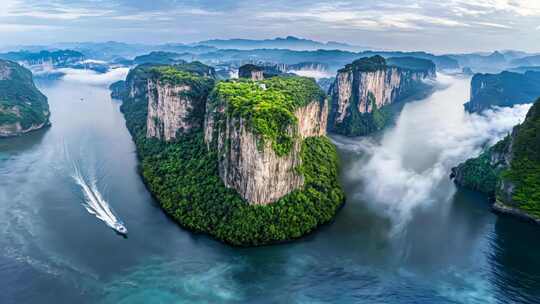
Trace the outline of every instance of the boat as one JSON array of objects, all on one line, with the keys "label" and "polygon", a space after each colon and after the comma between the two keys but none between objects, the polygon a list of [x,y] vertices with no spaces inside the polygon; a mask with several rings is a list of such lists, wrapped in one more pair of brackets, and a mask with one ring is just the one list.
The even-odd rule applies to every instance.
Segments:
[{"label": "boat", "polygon": [[127,235],[128,231],[126,227],[121,223],[120,222],[116,222],[115,224],[114,222],[113,228],[116,232],[123,235]]}]

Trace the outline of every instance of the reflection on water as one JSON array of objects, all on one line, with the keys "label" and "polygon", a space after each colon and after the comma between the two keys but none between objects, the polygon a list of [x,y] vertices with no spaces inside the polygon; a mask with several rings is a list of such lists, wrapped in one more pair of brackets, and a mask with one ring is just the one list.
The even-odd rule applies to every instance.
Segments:
[{"label": "reflection on water", "polygon": [[[166,217],[149,195],[137,173],[136,155],[117,103],[110,100],[106,87],[78,82],[57,81],[42,87],[51,104],[53,125],[50,129],[24,137],[0,142],[0,287],[0,303],[349,303],[490,303],[533,302],[538,296],[540,277],[538,228],[509,218],[498,218],[489,211],[489,205],[483,196],[466,191],[456,191],[444,171],[460,149],[474,153],[481,142],[447,129],[459,122],[460,112],[439,125],[441,136],[457,138],[452,142],[468,146],[453,147],[434,141],[430,128],[414,128],[414,122],[426,122],[440,112],[462,111],[460,97],[440,99],[436,97],[407,106],[394,129],[389,130],[378,139],[337,139],[343,164],[342,180],[349,199],[333,223],[297,242],[283,245],[248,249],[231,248],[207,237],[186,232]],[[62,154],[64,142],[90,167],[100,168],[99,189],[106,193],[107,201],[129,225],[130,238],[120,238],[80,207],[80,188],[71,177],[73,167]],[[399,172],[386,175],[376,169],[373,150],[383,152],[380,161],[400,161]],[[414,205],[401,229],[397,230],[393,213],[384,212],[390,207],[401,208],[400,203]],[[427,202],[407,194],[408,186],[399,183],[404,180],[417,184],[424,179]],[[473,119],[459,130],[493,124]],[[372,181],[392,186],[381,188],[381,193],[373,192]],[[431,174],[437,163],[442,163],[440,176]],[[503,116],[513,120],[520,113],[508,112]],[[491,122],[500,121],[494,113]],[[441,94],[450,94],[451,86]],[[408,174],[406,179],[400,179],[403,172]],[[498,136],[502,129],[488,136]]]}]

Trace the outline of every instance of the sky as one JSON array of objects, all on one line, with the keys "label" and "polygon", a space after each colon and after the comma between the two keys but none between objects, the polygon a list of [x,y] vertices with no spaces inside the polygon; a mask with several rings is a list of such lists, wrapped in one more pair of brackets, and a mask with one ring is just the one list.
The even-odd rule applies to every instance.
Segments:
[{"label": "sky", "polygon": [[55,0],[2,0],[2,9],[0,13],[0,46],[26,44],[48,44],[58,42],[99,41],[116,41],[157,44],[167,42],[177,42],[186,43],[215,38],[243,38],[256,39],[282,37],[289,35],[323,41],[338,41],[378,49],[409,50],[423,50],[440,53],[515,49],[532,52],[540,52],[540,0],[368,0],[346,1],[294,0],[255,0],[245,1],[219,0]]}]

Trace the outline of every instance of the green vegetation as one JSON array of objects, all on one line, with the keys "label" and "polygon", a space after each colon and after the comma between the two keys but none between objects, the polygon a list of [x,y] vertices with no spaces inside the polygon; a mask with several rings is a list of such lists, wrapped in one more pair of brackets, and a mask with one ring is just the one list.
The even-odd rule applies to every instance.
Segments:
[{"label": "green vegetation", "polygon": [[149,63],[160,64],[165,64],[186,63],[181,57],[188,57],[193,55],[186,53],[181,53],[183,54],[171,52],[158,51],[154,51],[147,54],[138,56],[134,58],[133,62],[138,65],[143,64]]},{"label": "green vegetation", "polygon": [[529,111],[525,120],[521,125],[517,126],[514,135],[512,149],[512,161],[509,169],[504,171],[501,177],[503,180],[511,182],[515,187],[512,196],[512,200],[511,204],[516,204],[517,207],[534,216],[540,219],[540,98]]},{"label": "green vegetation", "polygon": [[496,74],[475,74],[471,81],[471,100],[465,104],[465,109],[470,112],[480,112],[493,106],[499,106],[506,107],[518,104],[529,103],[535,100],[540,94],[540,72],[528,71],[523,74],[504,71],[502,73]]},{"label": "green vegetation", "polygon": [[272,204],[264,206],[249,205],[233,190],[225,187],[218,174],[217,157],[214,153],[208,153],[203,140],[202,131],[184,137],[174,144],[163,144],[140,137],[137,141],[138,151],[143,160],[142,173],[148,186],[167,213],[183,226],[197,232],[207,233],[222,241],[239,246],[253,246],[290,240],[305,235],[320,225],[331,221],[344,200],[344,196],[337,182],[337,154],[333,145],[327,138],[307,138],[303,144],[302,151],[303,164],[300,169],[306,180],[305,188],[293,192]]},{"label": "green vegetation", "polygon": [[363,136],[381,130],[393,120],[395,113],[395,107],[389,105],[378,108],[375,101],[375,98],[371,92],[368,95],[368,99],[372,106],[372,112],[366,113],[360,113],[358,109],[358,98],[353,98],[351,104],[347,110],[347,113],[342,123],[337,123],[333,130],[337,133],[349,136]]},{"label": "green vegetation", "polygon": [[[216,152],[209,152],[204,141],[203,131],[199,131],[179,137],[175,142],[167,143],[145,137],[146,129],[147,103],[137,98],[124,100],[121,109],[125,116],[127,125],[136,143],[138,154],[142,162],[141,172],[148,187],[166,212],[182,226],[196,232],[209,234],[219,240],[235,246],[253,246],[283,242],[300,237],[312,231],[318,226],[331,221],[344,201],[344,195],[338,183],[338,157],[334,145],[325,137],[316,137],[304,139],[301,150],[302,164],[297,171],[305,176],[305,187],[292,192],[274,203],[265,206],[249,205],[232,189],[226,188],[219,176],[217,156]],[[306,103],[314,96],[321,98],[318,94],[313,96],[305,92],[293,92],[294,84],[299,85],[306,80],[277,79],[264,81],[270,92],[274,91],[281,94],[280,105],[290,111],[297,107]],[[250,91],[261,89],[256,83],[242,82],[226,82],[224,88],[245,93],[244,97],[252,96]],[[234,115],[248,115],[259,104],[247,105],[237,100]],[[294,93],[304,98],[294,101],[289,99]],[[221,97],[233,99],[232,91]],[[138,70],[138,76],[148,76],[143,70]],[[214,94],[226,94],[217,88]],[[135,84],[141,82],[132,78]]]},{"label": "green vegetation", "polygon": [[360,58],[354,61],[350,64],[348,64],[342,69],[337,72],[353,71],[366,72],[372,72],[385,69],[387,68],[386,60],[380,55],[374,55],[376,56]]},{"label": "green vegetation", "polygon": [[282,156],[288,154],[293,146],[297,123],[294,111],[298,108],[306,105],[313,101],[324,102],[325,95],[313,79],[302,77],[276,77],[257,82],[249,81],[230,81],[218,83],[211,98],[209,106],[214,107],[225,104],[227,105],[227,113],[230,117],[241,118],[247,122],[253,132],[260,136],[262,146],[269,140],[277,155]]},{"label": "green vegetation", "polygon": [[34,125],[42,124],[48,122],[49,110],[47,99],[34,85],[31,72],[19,65],[13,62],[0,60],[0,125],[6,125],[19,122],[23,129],[27,129]]},{"label": "green vegetation", "polygon": [[[459,185],[491,195],[495,195],[499,202],[522,210],[533,217],[540,218],[540,98],[530,110],[525,120],[522,124],[515,127],[513,133],[476,158],[468,160],[453,170],[456,180]],[[501,183],[514,185],[513,189],[510,194]],[[505,162],[505,158],[511,159],[510,166]]]},{"label": "green vegetation", "polygon": [[412,57],[393,57],[387,59],[387,64],[391,66],[395,66],[401,68],[416,71],[431,72],[435,73],[436,67],[434,63],[431,60]]},{"label": "green vegetation", "polygon": [[511,136],[507,136],[495,145],[484,152],[479,156],[468,160],[457,167],[452,169],[452,174],[455,175],[456,183],[464,187],[487,194],[493,198],[500,181],[500,175],[506,165],[504,157],[508,152],[511,141]]}]

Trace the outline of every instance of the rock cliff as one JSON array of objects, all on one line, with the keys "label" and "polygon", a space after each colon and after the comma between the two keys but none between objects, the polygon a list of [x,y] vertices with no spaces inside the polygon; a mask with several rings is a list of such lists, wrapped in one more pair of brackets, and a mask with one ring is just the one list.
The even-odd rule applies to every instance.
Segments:
[{"label": "rock cliff", "polygon": [[465,109],[470,112],[480,112],[493,106],[507,107],[517,104],[529,103],[535,100],[540,94],[540,72],[528,71],[523,74],[505,71],[498,74],[475,74],[471,81],[471,94],[470,101],[465,104]]},{"label": "rock cliff", "polygon": [[[126,78],[125,84],[118,84],[121,96],[125,100],[122,109],[127,115],[137,115],[132,119],[127,119],[128,124],[132,121],[138,121],[139,117],[145,119],[146,124],[137,124],[137,128],[144,128],[145,137],[154,138],[166,141],[174,140],[179,132],[184,133],[201,127],[204,120],[206,98],[214,83],[215,73],[212,68],[198,62],[170,65],[142,64],[131,70]],[[128,125],[131,130],[136,127]],[[111,90],[116,88],[111,86]]]},{"label": "rock cliff", "polygon": [[0,60],[0,137],[17,136],[43,127],[49,125],[49,108],[46,97],[38,90],[34,84],[31,72],[14,62],[8,61]]},{"label": "rock cliff", "polygon": [[[226,186],[234,189],[247,201],[253,204],[268,204],[303,186],[305,177],[299,172],[302,162],[300,152],[304,138],[326,135],[328,109],[324,94],[311,79],[296,77],[277,77],[261,82],[231,82],[218,84],[208,107],[205,125],[205,140],[210,149],[217,151],[218,155],[220,176]],[[262,101],[258,104],[240,105],[238,102],[243,100]],[[294,92],[296,86],[304,86],[304,91]]]},{"label": "rock cliff", "polygon": [[112,83],[109,87],[111,98],[118,99],[123,99],[127,93],[127,89],[126,82],[122,80]]},{"label": "rock cliff", "polygon": [[[339,183],[339,161],[336,148],[325,135],[328,108],[325,95],[312,79],[297,77],[275,77],[263,81],[235,80],[217,82],[207,101],[206,111],[205,117],[204,129],[192,127],[188,133],[176,132],[176,139],[166,144],[156,144],[155,138],[147,138],[149,105],[156,103],[177,103],[175,89],[182,97],[186,83],[172,85],[163,77],[152,76],[156,68],[147,66],[132,70],[126,83],[131,94],[125,94],[121,107],[128,128],[136,144],[138,155],[142,163],[140,171],[148,188],[156,198],[162,208],[180,225],[198,233],[207,233],[217,239],[236,246],[253,246],[273,244],[296,239],[331,221],[346,199]],[[160,120],[171,115],[164,110]],[[191,97],[195,97],[195,86],[191,86]],[[145,87],[135,88],[136,82]]]},{"label": "rock cliff", "polygon": [[147,133],[147,138],[156,138],[168,141],[176,139],[177,133],[185,134],[201,127],[204,117],[207,96],[213,86],[214,78],[208,77],[214,73],[209,70],[205,72],[198,73],[185,71],[181,64],[175,66],[156,68],[152,69],[152,74],[147,83],[148,102]]},{"label": "rock cliff", "polygon": [[339,70],[335,81],[330,90],[332,104],[329,125],[331,131],[350,136],[364,135],[382,129],[390,119],[390,113],[382,111],[387,106],[398,102],[426,89],[424,80],[436,78],[435,65],[430,61],[414,58],[404,58],[388,59],[395,61],[390,65],[382,56],[373,57],[360,59]]},{"label": "rock cliff", "polygon": [[241,78],[246,78],[254,81],[263,80],[264,78],[264,69],[261,67],[251,64],[247,64],[240,67],[239,70],[238,76]]}]

